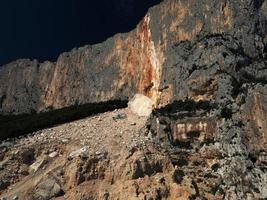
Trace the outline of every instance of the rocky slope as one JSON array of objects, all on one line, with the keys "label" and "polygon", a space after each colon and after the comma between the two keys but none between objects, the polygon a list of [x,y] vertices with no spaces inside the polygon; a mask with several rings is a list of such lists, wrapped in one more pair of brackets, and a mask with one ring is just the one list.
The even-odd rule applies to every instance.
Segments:
[{"label": "rocky slope", "polygon": [[[126,34],[119,34],[101,44],[83,47],[61,55],[56,63],[24,60],[16,61],[0,68],[0,111],[5,118],[18,114],[16,121],[23,119],[25,113],[41,113],[73,106],[117,100],[121,101],[129,99],[136,93],[141,93],[151,98],[154,104],[154,111],[146,123],[146,132],[150,133],[152,147],[141,144],[141,154],[146,155],[147,162],[138,157],[136,166],[141,166],[142,170],[138,169],[138,179],[131,176],[132,172],[114,177],[130,179],[127,184],[118,186],[114,194],[107,192],[106,197],[97,196],[103,189],[92,192],[96,196],[88,197],[84,196],[84,199],[129,199],[202,199],[262,199],[267,198],[266,186],[267,182],[266,170],[267,108],[267,67],[266,63],[267,27],[267,0],[246,0],[242,1],[230,0],[213,1],[209,0],[196,1],[192,0],[166,0],[150,9],[145,17],[134,30]],[[89,183],[101,188],[107,183],[97,176],[96,181],[89,178]],[[120,157],[119,161],[124,160],[120,171],[123,172],[132,161]],[[128,183],[134,185],[135,194],[128,191]],[[89,166],[80,168],[90,174],[93,169]],[[3,133],[7,132],[5,120],[2,124]],[[156,176],[164,174],[164,178],[156,182]],[[136,129],[129,132],[134,135]]]},{"label": "rocky slope", "polygon": [[[131,199],[230,199],[265,199],[267,195],[266,190],[266,154],[264,150],[265,143],[253,142],[259,138],[249,136],[251,145],[245,142],[246,137],[242,136],[242,128],[237,125],[241,121],[226,120],[214,121],[214,111],[205,103],[200,103],[192,107],[192,103],[186,105],[181,102],[175,106],[176,112],[168,107],[154,112],[150,118],[137,116],[128,109],[117,110],[47,129],[41,130],[20,138],[7,140],[0,143],[0,198],[5,199]],[[171,119],[177,129],[166,124]],[[187,115],[180,119],[181,114],[189,113],[193,116]],[[156,125],[153,125],[153,117],[157,118]],[[192,112],[192,108],[196,110],[199,115],[195,116],[196,112]]]},{"label": "rocky slope", "polygon": [[[108,197],[126,199],[131,198],[137,195],[135,190],[134,182],[139,182],[138,177],[144,177],[146,173],[156,175],[157,171],[162,171],[165,164],[163,155],[156,158],[152,155],[163,154],[151,147],[152,149],[145,148],[148,144],[152,145],[151,138],[144,136],[141,130],[144,126],[146,121],[144,117],[139,117],[124,109],[106,113],[74,122],[43,130],[37,132],[20,139],[11,140],[1,143],[0,147],[1,151],[0,174],[0,188],[2,191],[2,197],[6,197],[9,199],[16,197],[20,199],[48,199],[58,196],[62,199],[108,199]],[[152,156],[144,153],[151,150]],[[144,184],[149,184],[149,180],[144,180]],[[146,159],[141,161],[138,159]],[[157,165],[157,169],[153,168]],[[131,193],[124,193],[127,191]]]}]

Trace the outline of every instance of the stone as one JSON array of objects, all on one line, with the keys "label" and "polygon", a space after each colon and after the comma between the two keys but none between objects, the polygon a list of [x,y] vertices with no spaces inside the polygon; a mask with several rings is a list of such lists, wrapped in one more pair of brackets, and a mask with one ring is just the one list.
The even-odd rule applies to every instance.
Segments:
[{"label": "stone", "polygon": [[114,121],[126,119],[127,117],[128,116],[124,113],[115,113],[113,117],[112,117]]},{"label": "stone", "polygon": [[62,143],[68,143],[70,141],[67,139],[62,139],[62,141],[61,139]]},{"label": "stone", "polygon": [[82,148],[71,152],[69,155],[69,158],[74,159],[72,158],[78,157],[79,157],[79,156],[84,158],[88,157],[89,153],[89,150],[87,146],[86,146]]},{"label": "stone", "polygon": [[20,166],[20,168],[18,172],[19,173],[25,176],[29,175],[29,167],[27,165],[23,164]]},{"label": "stone", "polygon": [[151,114],[153,107],[153,103],[151,99],[145,96],[140,94],[137,94],[129,101],[128,106],[129,108],[133,113],[138,115],[139,116],[149,116]]},{"label": "stone", "polygon": [[55,158],[58,154],[58,152],[56,151],[53,152],[48,155],[50,158]]},{"label": "stone", "polygon": [[41,168],[48,162],[47,159],[43,158],[42,158],[38,160],[31,165],[30,164],[29,171],[31,173],[35,173],[36,172]]},{"label": "stone", "polygon": [[14,200],[19,200],[19,197],[17,196],[15,196],[11,199]]},{"label": "stone", "polygon": [[34,190],[33,199],[40,199],[44,200],[53,199],[51,198],[62,196],[64,193],[60,185],[53,179],[49,178],[45,180],[37,185],[36,189]]}]

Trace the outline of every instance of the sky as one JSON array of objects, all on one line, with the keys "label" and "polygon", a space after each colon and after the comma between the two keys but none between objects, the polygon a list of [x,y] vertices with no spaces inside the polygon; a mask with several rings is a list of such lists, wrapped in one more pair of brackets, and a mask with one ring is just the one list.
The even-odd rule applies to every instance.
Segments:
[{"label": "sky", "polygon": [[95,44],[103,41],[117,33],[127,32],[133,29],[146,13],[148,8],[160,2],[160,0],[0,0],[0,66],[17,59],[24,58],[37,59],[41,61],[49,60],[54,62],[60,53],[88,44]]}]

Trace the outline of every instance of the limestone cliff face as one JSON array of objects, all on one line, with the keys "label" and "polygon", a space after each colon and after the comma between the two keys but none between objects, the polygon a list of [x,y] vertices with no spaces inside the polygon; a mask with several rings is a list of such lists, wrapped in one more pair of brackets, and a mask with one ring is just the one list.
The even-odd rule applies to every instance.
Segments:
[{"label": "limestone cliff face", "polygon": [[[266,38],[266,2],[258,3],[251,1],[215,1],[205,0],[201,1],[165,0],[160,4],[150,9],[145,17],[134,30],[126,34],[119,34],[101,44],[83,47],[61,55],[55,63],[48,62],[40,63],[36,61],[24,60],[15,61],[0,68],[0,110],[2,114],[18,114],[34,112],[41,112],[70,106],[115,99],[127,99],[135,93],[142,93],[152,98],[157,106],[166,104],[174,99],[192,98],[197,100],[215,98],[211,91],[198,91],[198,87],[204,86],[208,83],[213,82],[208,87],[217,87],[219,74],[208,67],[214,64],[228,68],[221,70],[229,71],[236,67],[240,70],[258,76],[265,81],[266,73],[264,65]],[[251,65],[255,66],[254,60],[257,60],[257,65],[263,66],[261,70],[264,74],[259,75]],[[213,81],[209,80],[212,76]]]}]

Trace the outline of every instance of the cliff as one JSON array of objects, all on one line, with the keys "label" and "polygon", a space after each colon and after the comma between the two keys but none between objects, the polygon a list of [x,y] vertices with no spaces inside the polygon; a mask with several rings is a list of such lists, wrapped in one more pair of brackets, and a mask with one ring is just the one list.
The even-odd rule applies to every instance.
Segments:
[{"label": "cliff", "polygon": [[[144,94],[153,100],[155,109],[147,125],[148,129],[155,138],[163,143],[171,144],[171,147],[165,147],[173,157],[172,163],[180,167],[175,171],[188,177],[197,193],[189,198],[209,198],[204,191],[212,190],[215,196],[220,190],[224,199],[266,199],[266,179],[267,91],[267,67],[266,62],[267,34],[267,0],[246,0],[242,1],[232,0],[203,0],[199,1],[191,0],[166,0],[156,6],[152,7],[144,18],[135,29],[126,34],[119,34],[100,44],[82,47],[61,55],[55,63],[49,62],[40,63],[36,61],[24,60],[15,61],[0,68],[0,111],[3,116],[9,116],[36,113],[48,113],[52,111],[69,107],[116,100],[121,101],[127,100],[137,93]],[[216,189],[204,183],[206,179],[218,183]],[[213,166],[212,171],[208,176],[205,172],[209,166]],[[200,182],[201,188],[197,187],[196,176]],[[193,174],[199,169],[198,175]]]},{"label": "cliff", "polygon": [[[91,46],[87,46],[62,54],[55,63],[50,62],[38,63],[39,61],[19,60],[1,67],[0,80],[1,85],[0,92],[1,101],[0,108],[1,113],[5,115],[47,111],[75,105],[79,105],[115,99],[127,99],[135,93],[142,93],[163,104],[174,99],[189,98],[208,98],[208,94],[202,95],[196,92],[197,88],[189,89],[194,84],[193,77],[196,81],[202,72],[207,79],[215,73],[217,78],[222,74],[209,68],[221,68],[220,70],[243,79],[266,81],[265,59],[266,55],[266,2],[256,3],[259,1],[203,1],[199,2],[193,1],[179,1],[167,0],[156,6],[151,8],[143,20],[139,24],[136,29],[126,34],[119,34],[103,43]],[[200,85],[204,85],[209,80],[200,80]],[[193,71],[198,71],[198,75]]]}]

